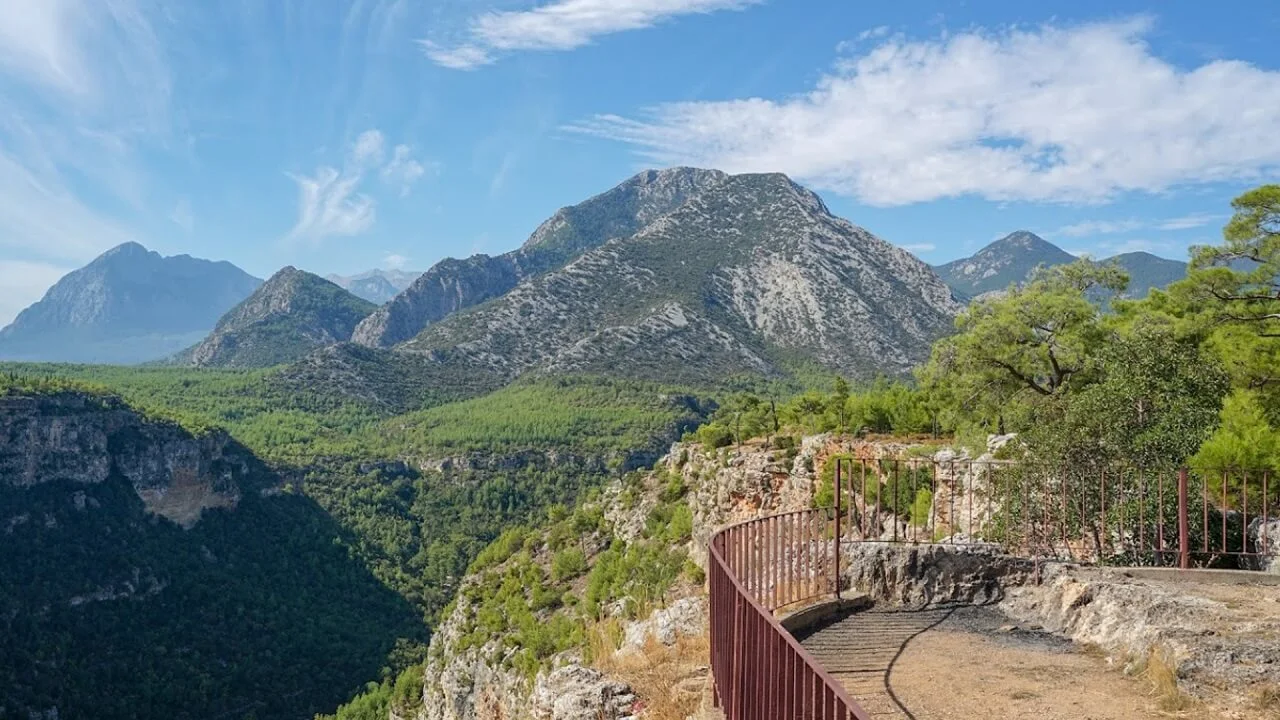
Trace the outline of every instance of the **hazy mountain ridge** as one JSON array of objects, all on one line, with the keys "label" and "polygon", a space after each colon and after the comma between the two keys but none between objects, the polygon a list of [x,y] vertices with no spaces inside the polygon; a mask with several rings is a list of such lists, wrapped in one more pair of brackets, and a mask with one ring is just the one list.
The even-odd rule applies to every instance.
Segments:
[{"label": "hazy mountain ridge", "polygon": [[336,284],[356,296],[379,305],[385,303],[412,284],[422,273],[417,271],[374,269],[352,275],[327,274],[323,278]]},{"label": "hazy mountain ridge", "polygon": [[372,347],[389,347],[414,337],[426,327],[456,311],[466,309],[506,293],[523,280],[560,267],[584,251],[599,246],[611,239],[632,234],[654,219],[679,207],[691,196],[724,180],[728,176],[718,171],[689,168],[644,171],[613,188],[576,205],[562,208],[539,226],[519,249],[495,257],[481,254],[464,259],[447,259],[436,264],[405,290],[364,321],[353,335],[354,342]]},{"label": "hazy mountain ridge", "polygon": [[289,266],[276,273],[248,298],[224,315],[207,338],[175,359],[178,364],[221,367],[264,367],[298,360],[313,350],[349,340],[356,324],[375,310],[376,306],[315,275]]},{"label": "hazy mountain ridge", "polygon": [[164,257],[135,243],[126,243],[104,253],[89,264],[63,277],[36,303],[22,311],[13,323],[0,330],[0,358],[28,360],[134,363],[161,358],[184,347],[214,326],[223,313],[250,295],[263,282],[228,262],[203,260],[184,255]]},{"label": "hazy mountain ridge", "polygon": [[533,369],[607,372],[670,380],[706,382],[733,372],[783,373],[783,355],[799,354],[835,370],[857,376],[903,372],[926,355],[931,341],[949,330],[958,307],[944,283],[919,259],[830,214],[818,197],[779,174],[730,176],[629,237],[614,240],[585,253],[562,268],[523,283],[502,297],[434,324],[398,349],[464,358],[466,363],[513,377]]}]

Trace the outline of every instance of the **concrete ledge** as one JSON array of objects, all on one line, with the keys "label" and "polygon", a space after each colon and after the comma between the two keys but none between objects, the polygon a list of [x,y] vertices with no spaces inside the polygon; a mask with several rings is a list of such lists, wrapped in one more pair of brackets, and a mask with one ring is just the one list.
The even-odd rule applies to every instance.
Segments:
[{"label": "concrete ledge", "polygon": [[852,613],[869,609],[874,603],[868,595],[855,594],[851,596],[843,597],[838,600],[833,596],[816,604],[803,608],[782,617],[779,621],[783,628],[792,634]]}]

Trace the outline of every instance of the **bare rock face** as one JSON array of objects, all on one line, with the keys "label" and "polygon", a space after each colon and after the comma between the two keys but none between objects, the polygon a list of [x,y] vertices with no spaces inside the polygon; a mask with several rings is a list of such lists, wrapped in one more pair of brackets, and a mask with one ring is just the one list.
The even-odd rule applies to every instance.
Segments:
[{"label": "bare rock face", "polygon": [[535,685],[531,698],[532,717],[538,720],[630,720],[637,698],[625,684],[610,680],[598,671],[575,664],[571,664],[539,676]]},{"label": "bare rock face", "polygon": [[149,511],[188,528],[196,523],[206,508],[234,507],[240,498],[242,482],[251,472],[247,453],[242,453],[226,434],[218,431],[195,437],[175,424],[147,421],[118,401],[73,393],[0,397],[0,481],[21,488],[58,480],[94,485],[117,473],[129,481]]},{"label": "bare rock face", "polygon": [[1004,598],[1005,588],[1022,585],[1035,574],[1032,562],[1005,555],[998,550],[981,546],[927,544],[919,545],[873,542],[843,543],[842,557],[843,584],[867,595],[877,601],[912,607],[954,603],[985,604],[997,602]]},{"label": "bare rock face", "polygon": [[650,636],[664,645],[671,646],[682,636],[693,636],[704,632],[707,626],[707,615],[708,611],[706,598],[698,597],[683,598],[674,602],[670,606],[654,611],[647,619],[630,624],[625,628],[623,650],[641,648]]}]

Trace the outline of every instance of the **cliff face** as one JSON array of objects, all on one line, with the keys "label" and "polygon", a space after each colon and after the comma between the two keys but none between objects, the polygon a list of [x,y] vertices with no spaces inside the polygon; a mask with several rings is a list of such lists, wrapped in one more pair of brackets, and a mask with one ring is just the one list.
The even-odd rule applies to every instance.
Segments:
[{"label": "cliff face", "polygon": [[116,473],[127,479],[148,510],[189,529],[198,521],[205,508],[235,507],[252,473],[252,458],[220,430],[195,436],[173,423],[148,421],[118,401],[75,393],[0,396],[0,482],[22,489],[61,480],[88,485],[102,483]]}]

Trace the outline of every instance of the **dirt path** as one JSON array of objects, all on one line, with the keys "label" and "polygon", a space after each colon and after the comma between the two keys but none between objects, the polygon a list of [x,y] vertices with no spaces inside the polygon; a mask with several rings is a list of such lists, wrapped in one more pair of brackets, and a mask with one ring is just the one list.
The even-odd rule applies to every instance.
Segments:
[{"label": "dirt path", "polygon": [[874,609],[852,615],[801,637],[802,642],[873,717],[918,720],[956,720],[1008,718],[1034,718],[1038,720],[1151,720],[1170,717],[1159,712],[1146,684],[1108,667],[1104,660],[1082,651],[1069,642],[1041,632],[1013,629],[1005,616],[992,608],[963,607],[914,611]]}]

